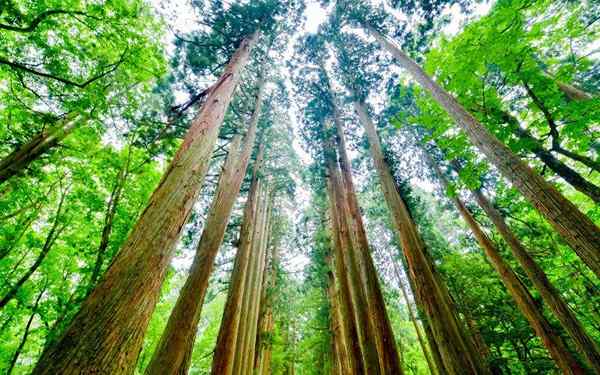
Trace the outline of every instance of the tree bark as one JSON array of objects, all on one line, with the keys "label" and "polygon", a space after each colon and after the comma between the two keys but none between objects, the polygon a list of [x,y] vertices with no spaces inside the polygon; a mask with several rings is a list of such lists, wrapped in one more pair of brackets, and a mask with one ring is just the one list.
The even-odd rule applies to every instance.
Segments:
[{"label": "tree bark", "polygon": [[132,374],[143,342],[144,333],[159,296],[161,285],[174,252],[175,246],[198,194],[201,184],[204,179],[223,118],[240,78],[241,71],[249,59],[249,53],[259,37],[259,31],[243,40],[219,80],[211,89],[204,104],[194,120],[179,149],[135,226],[102,280],[84,302],[80,310],[59,340],[43,353],[33,373],[37,375],[59,373],[66,375],[94,372],[116,374]]},{"label": "tree bark", "polygon": [[242,304],[249,266],[252,247],[257,222],[259,215],[258,211],[261,187],[260,172],[265,147],[261,145],[254,165],[252,179],[245,206],[240,231],[238,250],[231,277],[228,295],[225,306],[213,357],[211,375],[232,375],[239,329],[241,324]]},{"label": "tree bark", "polygon": [[355,318],[356,314],[355,309],[352,303],[352,295],[350,289],[351,280],[348,274],[349,267],[346,263],[344,257],[343,252],[348,250],[342,248],[342,243],[341,234],[342,228],[339,227],[338,210],[333,184],[333,177],[332,172],[328,171],[326,176],[329,201],[330,211],[331,232],[335,275],[339,285],[340,294],[339,298],[340,316],[340,320],[343,325],[344,340],[347,344],[349,370],[349,374],[365,374],[362,351],[358,334],[358,329]]},{"label": "tree bark", "polygon": [[28,142],[20,146],[0,161],[0,185],[15,175],[21,174],[28,168],[31,163],[50,150],[58,145],[65,137],[71,133],[78,123],[78,117],[68,115],[63,119],[59,120],[58,124],[46,128],[37,134]]},{"label": "tree bark", "polygon": [[[279,244],[274,242],[271,246],[271,257],[269,274],[265,279],[261,307],[263,310],[259,326],[259,332],[257,336],[257,359],[255,367],[257,375],[269,375],[271,371],[272,338],[274,331],[274,321],[273,310],[274,296],[273,294],[276,287],[277,274],[279,267]],[[270,228],[267,233],[271,233]],[[273,223],[270,220],[270,225]]]},{"label": "tree bark", "polygon": [[248,265],[241,312],[241,318],[237,336],[236,349],[234,365],[234,374],[245,375],[251,372],[253,368],[251,360],[254,358],[254,354],[251,350],[252,344],[251,342],[255,342],[256,334],[252,335],[252,332],[257,322],[257,316],[255,313],[258,303],[259,282],[264,261],[263,246],[266,232],[268,207],[268,187],[261,192],[263,196],[259,201],[258,217],[252,242],[252,257]]},{"label": "tree bark", "polygon": [[415,289],[415,295],[426,315],[435,340],[431,344],[436,344],[444,364],[444,368],[448,374],[483,374],[489,372],[484,360],[477,351],[473,342],[466,332],[453,306],[448,290],[436,273],[435,268],[428,256],[426,248],[407,207],[400,194],[383,154],[380,142],[373,123],[369,117],[364,103],[355,102],[354,107],[365,130],[369,143],[369,149],[373,158],[385,199],[391,214],[407,263],[409,274],[413,281]]},{"label": "tree bark", "polygon": [[338,231],[339,241],[339,256],[343,258],[344,266],[347,270],[350,295],[362,358],[364,374],[381,374],[378,351],[371,314],[364,289],[364,281],[361,277],[360,259],[351,237],[351,226],[349,222],[350,211],[346,188],[337,163],[335,159],[335,149],[331,141],[324,144],[327,171],[331,181],[334,204],[331,210],[334,214],[335,220],[335,226]]},{"label": "tree bark", "polygon": [[[554,331],[550,323],[544,316],[542,312],[537,306],[532,296],[518,277],[501,256],[496,247],[484,232],[460,199],[455,195],[451,199],[483,250],[486,256],[498,274],[500,278],[526,319],[539,337],[561,371],[566,374],[582,374],[586,373],[569,351],[566,345],[558,333]],[[449,192],[448,182],[437,165],[430,157],[429,161],[445,191]]]},{"label": "tree bark", "polygon": [[[338,294],[336,291],[336,282],[333,270],[329,271],[327,276],[328,280],[328,287],[327,291],[330,304],[330,321],[333,347],[334,351],[335,363],[337,369],[337,373],[341,375],[355,373],[350,360],[349,361],[348,345],[346,339],[348,334],[344,332],[343,317],[340,311]],[[335,269],[332,256],[327,264],[331,264],[331,268]]]},{"label": "tree bark", "polygon": [[382,292],[380,288],[376,270],[373,263],[368,242],[361,215],[351,174],[351,168],[349,159],[347,155],[346,146],[341,115],[334,102],[334,122],[337,133],[338,150],[343,181],[346,188],[346,196],[348,200],[349,213],[354,243],[360,260],[359,264],[362,270],[367,301],[372,312],[371,316],[375,338],[377,344],[380,366],[382,374],[402,374],[403,372],[392,328],[388,317]]},{"label": "tree bark", "polygon": [[229,148],[229,153],[220,176],[218,187],[215,193],[201,237],[196,250],[196,254],[187,280],[180,292],[178,299],[152,358],[146,370],[146,374],[187,374],[190,364],[194,341],[209,280],[217,254],[223,240],[232,209],[240,190],[253,149],[262,103],[263,83],[261,82],[249,128],[241,150],[240,145],[241,136],[236,134]]},{"label": "tree bark", "polygon": [[242,374],[247,375],[251,375],[253,372],[256,354],[256,341],[259,319],[259,314],[261,306],[261,293],[264,282],[265,271],[267,262],[267,250],[270,237],[270,231],[272,203],[272,192],[267,192],[266,197],[267,201],[265,202],[266,206],[265,214],[262,225],[262,232],[260,238],[260,242],[257,244],[259,257],[252,288],[250,289],[250,293],[251,308],[249,312],[249,328],[246,333],[246,338],[247,348],[243,351],[244,355],[243,360]]},{"label": "tree bark", "polygon": [[588,364],[596,373],[600,373],[600,351],[596,343],[587,333],[571,309],[562,297],[557,289],[553,286],[543,270],[532,257],[529,252],[525,247],[518,239],[505,222],[501,214],[486,197],[481,190],[471,190],[478,204],[484,211],[490,219],[502,237],[509,246],[513,255],[517,260],[535,287],[539,292],[543,300],[550,309],[574,342],[578,350],[586,359]]},{"label": "tree bark", "polygon": [[592,95],[575,86],[568,83],[557,80],[555,82],[561,91],[570,99],[576,101],[581,101],[593,99]]},{"label": "tree bark", "polygon": [[429,92],[457,123],[467,135],[471,141],[504,176],[527,198],[555,229],[584,262],[600,277],[600,229],[572,203],[513,153],[482,125],[468,112],[447,92],[425,73],[420,67],[398,48],[372,27],[366,27],[382,46],[386,49],[396,58],[400,65],[410,72],[414,79]]},{"label": "tree bark", "polygon": [[398,267],[397,262],[393,258],[390,252],[390,259],[392,263],[396,277],[406,304],[409,313],[409,317],[415,329],[416,335],[430,371],[431,375],[437,375],[438,372],[434,364],[427,344],[423,333],[418,321],[412,305],[409,299],[408,294],[406,287],[402,281],[400,273]]}]

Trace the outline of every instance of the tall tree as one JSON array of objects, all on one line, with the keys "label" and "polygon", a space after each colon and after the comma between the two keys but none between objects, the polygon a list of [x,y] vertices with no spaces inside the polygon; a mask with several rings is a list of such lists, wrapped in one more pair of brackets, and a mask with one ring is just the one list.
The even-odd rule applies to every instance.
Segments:
[{"label": "tall tree", "polygon": [[[572,203],[568,200],[553,186],[546,181],[513,153],[507,146],[503,144],[470,113],[450,94],[425,73],[422,68],[398,47],[383,35],[364,13],[346,11],[376,39],[381,46],[394,56],[396,60],[424,89],[428,91],[456,122],[459,127],[465,132],[473,144],[487,157],[488,161],[499,169],[503,174],[540,212],[581,258],[596,274],[600,276],[600,229]],[[340,13],[345,11],[340,8]]]},{"label": "tall tree", "polygon": [[[503,259],[496,247],[481,228],[459,197],[455,194],[450,198],[463,219],[467,224],[501,279],[520,309],[544,344],[554,360],[558,368],[565,374],[581,374],[585,372],[574,356],[570,353],[566,344],[537,306],[533,298],[522,282],[511,268]],[[451,194],[449,184],[438,165],[430,156],[429,162],[446,193]]]},{"label": "tall tree", "polygon": [[[200,188],[199,183],[204,177],[223,117],[240,77],[241,71],[246,64],[251,50],[256,43],[260,32],[256,30],[242,42],[218,81],[212,87],[205,103],[196,117],[182,145],[172,161],[144,212],[103,279],[86,300],[62,337],[43,353],[33,373],[44,374],[59,372],[67,374],[94,369],[116,373],[128,373],[133,368],[141,347],[144,333],[158,297],[158,293],[182,227],[186,220]],[[90,348],[103,347],[102,355],[91,358],[86,354]],[[132,314],[131,307],[133,303],[137,306]],[[123,345],[128,347],[127,351],[122,350]]]},{"label": "tall tree", "polygon": [[147,374],[181,373],[186,372],[190,365],[190,359],[202,306],[216,255],[222,242],[232,209],[243,181],[253,148],[262,106],[264,81],[261,77],[259,84],[254,110],[243,145],[240,150],[240,136],[235,136],[230,146],[229,153],[220,176],[217,190],[208,214],[208,218],[198,244],[195,257],[187,280],[182,289],[159,344],[146,371]]},{"label": "tall tree", "polygon": [[212,374],[232,374],[234,370],[234,362],[237,344],[239,327],[241,323],[241,306],[246,285],[246,278],[248,270],[258,214],[259,200],[262,183],[260,177],[264,154],[264,147],[261,143],[253,169],[251,181],[243,214],[238,243],[238,248],[232,273],[228,295],[214,353],[212,367]]}]

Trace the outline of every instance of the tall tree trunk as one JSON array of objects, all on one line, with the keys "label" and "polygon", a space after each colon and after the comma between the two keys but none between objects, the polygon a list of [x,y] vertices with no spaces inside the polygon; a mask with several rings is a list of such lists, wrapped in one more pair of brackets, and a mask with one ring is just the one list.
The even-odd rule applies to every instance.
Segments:
[{"label": "tall tree trunk", "polygon": [[247,347],[244,351],[243,364],[243,369],[247,369],[243,374],[251,375],[253,372],[256,354],[256,339],[258,328],[262,286],[264,285],[264,279],[267,260],[267,250],[270,238],[271,213],[273,201],[272,200],[272,190],[266,197],[270,196],[265,204],[267,205],[259,245],[258,243],[260,257],[253,282],[253,286],[250,290],[250,299],[252,302],[250,311],[249,328],[246,334],[246,339]]},{"label": "tall tree trunk", "polygon": [[349,222],[350,210],[346,187],[338,165],[335,159],[335,148],[331,142],[326,142],[324,147],[326,154],[326,165],[328,174],[331,180],[334,204],[331,210],[334,214],[334,225],[338,231],[339,241],[339,256],[343,257],[344,265],[347,269],[349,290],[351,298],[360,346],[365,374],[381,374],[378,351],[371,314],[364,289],[364,281],[361,277],[360,257],[351,238],[352,227]]},{"label": "tall tree trunk", "polygon": [[[545,346],[561,371],[566,374],[585,374],[583,369],[569,351],[566,345],[558,333],[554,331],[550,323],[537,306],[533,298],[525,286],[511,268],[502,258],[496,247],[484,232],[460,199],[456,194],[451,199],[462,217],[469,227],[505,286],[521,311]],[[436,174],[444,190],[450,192],[447,180],[435,162],[430,159],[430,163]]]},{"label": "tall tree trunk", "polygon": [[338,295],[336,291],[336,284],[334,274],[331,270],[328,274],[328,287],[327,291],[330,304],[330,321],[332,340],[337,371],[340,374],[354,374],[348,355],[347,344],[345,338],[347,334],[342,330],[344,330],[342,322],[343,318],[340,312]]},{"label": "tall tree trunk", "polygon": [[67,195],[67,188],[61,192],[61,196],[59,202],[52,225],[47,235],[43,246],[35,261],[19,279],[8,291],[0,301],[0,310],[4,308],[12,299],[16,297],[17,293],[24,283],[28,281],[29,279],[41,265],[53,246],[56,240],[65,228],[67,224],[62,224],[60,223],[63,213],[64,202]]},{"label": "tall tree trunk", "polygon": [[211,88],[206,101],[195,118],[179,149],[135,226],[102,280],[88,297],[61,338],[43,353],[33,373],[38,374],[61,374],[66,375],[93,372],[116,374],[128,374],[133,372],[149,320],[158,299],[161,285],[174,252],[175,246],[194,203],[207,170],[222,121],[240,79],[241,70],[247,63],[251,49],[255,45],[259,35],[259,31],[243,40],[217,83]]},{"label": "tall tree trunk", "polygon": [[490,219],[502,237],[509,246],[513,255],[517,260],[535,287],[539,292],[542,298],[574,342],[579,352],[584,355],[589,365],[596,373],[600,373],[600,351],[597,344],[587,333],[571,309],[562,297],[557,289],[553,286],[543,270],[532,257],[529,252],[510,229],[501,214],[486,197],[481,190],[473,190],[472,192],[478,204],[484,211]]},{"label": "tall tree trunk", "polygon": [[334,102],[334,122],[337,132],[338,149],[343,180],[346,187],[349,211],[352,225],[353,240],[355,244],[360,261],[367,299],[372,315],[375,338],[377,343],[381,372],[385,374],[403,374],[402,368],[392,328],[388,317],[382,292],[380,288],[376,270],[372,259],[368,242],[361,215],[351,174],[351,165],[347,155],[346,146],[341,115]]},{"label": "tall tree trunk", "polygon": [[243,297],[246,286],[246,277],[248,272],[252,247],[258,216],[258,212],[261,184],[259,177],[265,147],[261,145],[254,165],[252,178],[246,203],[244,209],[238,244],[238,249],[231,277],[228,294],[213,357],[211,375],[232,375],[237,344],[237,340],[241,319]]},{"label": "tall tree trunk", "polygon": [[456,99],[447,92],[425,73],[420,67],[398,48],[372,27],[366,27],[382,46],[390,52],[405,69],[409,71],[415,80],[428,91],[456,122],[468,136],[473,144],[486,156],[490,163],[496,166],[501,172],[538,210],[573,249],[582,260],[600,277],[600,229],[572,203],[513,153],[458,103]]},{"label": "tall tree trunk", "polygon": [[358,333],[358,329],[355,318],[356,314],[352,301],[352,295],[350,289],[351,280],[349,275],[348,266],[345,261],[343,252],[348,250],[342,248],[341,230],[339,224],[337,206],[333,184],[333,176],[331,172],[328,172],[326,177],[329,200],[329,209],[331,226],[330,230],[331,234],[333,253],[333,262],[337,283],[338,281],[340,293],[339,298],[340,320],[342,324],[344,336],[344,340],[347,345],[349,374],[365,374],[362,352]]},{"label": "tall tree trunk", "polygon": [[[405,286],[401,278],[397,263],[393,258],[390,252],[390,260],[392,263],[396,277],[406,304],[410,319],[414,327],[417,337],[419,343],[427,363],[429,370],[432,375],[437,375],[438,372],[434,364],[427,344],[424,335],[417,319],[411,303]],[[430,345],[434,345],[436,343],[430,343]]]},{"label": "tall tree trunk", "polygon": [[[271,246],[271,257],[269,273],[265,280],[261,305],[263,310],[259,327],[260,329],[257,335],[257,359],[255,367],[258,375],[268,375],[271,371],[271,363],[272,341],[274,326],[273,308],[274,298],[274,291],[276,287],[277,274],[279,267],[279,254],[278,243],[274,242]],[[269,229],[268,233],[272,233]]]},{"label": "tall tree trunk", "polygon": [[355,102],[354,107],[365,130],[369,143],[369,149],[373,158],[385,199],[391,214],[394,226],[400,239],[409,270],[409,274],[413,281],[417,298],[426,315],[444,364],[445,369],[448,374],[481,374],[489,372],[484,360],[477,351],[473,342],[467,334],[454,309],[447,289],[443,282],[437,275],[433,264],[427,254],[427,250],[405,203],[400,194],[384,156],[376,130],[368,114],[364,103]]},{"label": "tall tree trunk", "polygon": [[255,329],[258,317],[257,312],[259,301],[258,301],[261,282],[261,275],[264,268],[264,246],[268,217],[268,197],[269,193],[268,188],[264,188],[262,193],[263,197],[260,199],[256,231],[253,237],[252,250],[253,256],[248,266],[246,283],[245,284],[242,308],[241,322],[237,333],[238,335],[234,366],[234,374],[245,375],[251,373],[253,366],[254,352],[253,354],[252,347],[256,337]]},{"label": "tall tree trunk", "polygon": [[22,173],[28,168],[31,163],[50,150],[58,145],[67,135],[71,133],[78,123],[79,117],[68,115],[63,119],[59,120],[58,123],[43,130],[37,134],[28,142],[20,146],[0,161],[0,184],[2,184],[12,177]]},{"label": "tall tree trunk", "polygon": [[43,289],[39,292],[37,297],[32,308],[30,316],[26,324],[25,329],[18,346],[10,361],[9,366],[6,370],[6,375],[10,375],[14,369],[19,357],[20,356],[28,338],[30,333],[31,326],[35,317],[38,312],[39,303],[41,299],[47,288],[47,279]]},{"label": "tall tree trunk", "polygon": [[263,83],[261,82],[249,128],[241,150],[240,145],[241,135],[235,135],[229,149],[229,153],[220,176],[217,190],[214,196],[189,275],[180,293],[158,345],[146,370],[146,374],[187,374],[190,364],[194,341],[209,280],[217,254],[223,240],[232,209],[240,190],[253,149],[262,103]]}]

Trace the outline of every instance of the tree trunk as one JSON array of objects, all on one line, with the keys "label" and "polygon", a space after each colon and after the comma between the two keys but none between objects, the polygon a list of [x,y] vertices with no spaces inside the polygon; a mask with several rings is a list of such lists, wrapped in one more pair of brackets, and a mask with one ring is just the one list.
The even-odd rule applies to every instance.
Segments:
[{"label": "tree trunk", "polygon": [[262,227],[262,232],[258,246],[259,253],[260,257],[258,262],[254,280],[253,281],[253,286],[250,290],[251,309],[249,312],[249,328],[246,334],[247,349],[244,350],[243,365],[242,369],[246,369],[242,374],[252,375],[253,371],[256,354],[256,338],[258,328],[262,286],[264,285],[264,278],[267,261],[267,250],[270,237],[270,232],[272,201],[271,191],[267,193],[266,209]]},{"label": "tree trunk", "polygon": [[44,260],[53,246],[56,240],[60,235],[67,225],[59,223],[62,216],[64,202],[68,192],[66,190],[62,192],[52,225],[47,235],[43,246],[35,261],[29,268],[9,290],[0,301],[0,310],[4,308],[12,299],[16,297],[17,293],[24,283],[28,281],[29,279],[41,265]]},{"label": "tree trunk", "polygon": [[366,295],[369,308],[372,312],[371,316],[374,330],[375,339],[377,344],[380,364],[382,374],[403,374],[402,368],[392,328],[386,310],[384,298],[380,288],[376,270],[374,266],[355,191],[352,179],[350,162],[347,154],[342,121],[339,111],[335,105],[334,122],[337,132],[338,149],[343,180],[346,187],[349,211],[352,225],[352,237],[359,257],[363,275]]},{"label": "tree trunk", "polygon": [[350,212],[346,188],[338,166],[335,159],[335,149],[330,141],[325,143],[327,172],[331,180],[334,204],[331,210],[334,214],[334,225],[338,231],[339,241],[339,255],[342,259],[348,275],[348,283],[360,347],[365,374],[381,374],[379,358],[371,314],[364,289],[364,281],[361,277],[360,260],[351,238],[351,226],[348,222]]},{"label": "tree trunk", "polygon": [[26,324],[24,332],[22,337],[16,350],[11,359],[9,366],[6,371],[6,375],[10,375],[12,372],[25,345],[27,340],[30,333],[30,329],[38,309],[39,303],[41,299],[47,288],[47,280],[46,284],[42,290],[41,290],[36,299],[32,309],[31,314]]},{"label": "tree trunk", "polygon": [[593,99],[593,96],[579,88],[575,86],[568,83],[557,80],[555,82],[561,91],[570,99],[576,101],[581,101]]},{"label": "tree trunk", "polygon": [[76,116],[67,115],[64,119],[59,120],[57,125],[48,127],[37,134],[28,142],[20,146],[15,150],[0,161],[0,184],[2,184],[15,175],[21,174],[28,168],[31,163],[50,150],[58,145],[76,126],[79,122]]},{"label": "tree trunk", "polygon": [[[263,310],[259,326],[260,330],[257,336],[257,359],[255,367],[257,375],[268,375],[271,371],[271,363],[272,341],[274,326],[273,308],[274,298],[273,294],[276,286],[277,274],[279,266],[278,242],[271,244],[271,258],[269,275],[264,284],[263,295],[261,305]],[[272,233],[269,229],[268,233]]]},{"label": "tree trunk", "polygon": [[447,374],[483,374],[489,372],[484,360],[475,349],[475,345],[467,334],[454,309],[447,288],[436,274],[434,266],[427,254],[426,248],[406,205],[401,196],[383,154],[380,142],[374,126],[367,113],[365,104],[355,102],[354,107],[365,130],[369,143],[369,149],[372,155],[386,202],[390,211],[407,263],[409,274],[413,281],[416,292],[415,296],[420,302],[429,322],[431,330],[435,338],[431,345],[437,344]]},{"label": "tree trunk", "polygon": [[[335,361],[337,373],[341,375],[348,374],[354,374],[355,372],[352,366],[352,362],[349,358],[348,345],[347,339],[348,335],[342,322],[344,317],[341,314],[339,303],[339,299],[336,286],[336,279],[333,271],[329,271],[327,276],[328,280],[328,287],[327,291],[330,304],[330,321]],[[329,256],[328,264],[332,270],[335,268],[333,257]]]},{"label": "tree trunk", "polygon": [[252,247],[257,221],[259,216],[258,212],[261,184],[259,177],[265,147],[261,143],[254,166],[252,179],[244,210],[239,239],[238,249],[231,277],[228,294],[213,357],[211,375],[232,375],[237,344],[237,340],[241,319],[242,310],[241,308],[249,266]]},{"label": "tree trunk", "polygon": [[[558,333],[554,331],[550,323],[537,306],[532,296],[514,272],[502,258],[495,246],[483,231],[472,215],[459,198],[455,195],[451,199],[462,217],[469,227],[505,286],[521,311],[543,343],[562,372],[566,374],[584,374],[584,370],[568,350],[566,345]],[[444,190],[449,193],[448,183],[438,166],[430,159],[430,163],[436,174]]]},{"label": "tree trunk", "polygon": [[406,304],[409,313],[409,317],[413,325],[421,348],[427,363],[429,370],[432,375],[437,375],[438,373],[436,368],[431,357],[427,344],[425,340],[424,335],[414,312],[413,307],[409,299],[407,290],[401,278],[397,263],[393,258],[390,252],[390,260],[392,263],[396,277]]},{"label": "tree trunk", "polygon": [[220,176],[218,187],[215,193],[201,237],[196,250],[196,254],[186,282],[181,290],[176,304],[172,311],[167,324],[151,360],[146,370],[146,374],[187,374],[189,367],[197,328],[209,280],[217,254],[223,240],[232,209],[240,190],[253,149],[262,102],[263,85],[261,82],[250,125],[241,150],[240,145],[241,136],[236,134],[229,148],[229,153]]},{"label": "tree trunk", "polygon": [[61,374],[66,375],[93,372],[116,374],[129,374],[133,372],[147,326],[159,296],[161,285],[174,252],[175,246],[197,196],[206,172],[223,118],[240,78],[241,71],[248,61],[250,51],[257,41],[259,31],[241,42],[218,82],[211,88],[206,101],[195,118],[179,149],[135,226],[102,280],[85,301],[68,328],[57,342],[43,353],[33,373],[38,374]]},{"label": "tree trunk", "polygon": [[390,52],[405,69],[409,71],[415,80],[428,91],[456,122],[468,136],[472,142],[501,172],[533,205],[540,212],[586,264],[600,277],[600,229],[572,203],[513,153],[483,126],[450,95],[432,79],[412,60],[381,34],[371,27],[366,27],[380,44]]},{"label": "tree trunk", "polygon": [[558,290],[553,286],[543,270],[530,255],[528,250],[524,246],[517,238],[505,222],[501,214],[486,197],[481,190],[473,190],[472,193],[479,205],[486,213],[502,237],[509,246],[513,255],[517,260],[535,287],[539,292],[544,301],[567,332],[575,344],[579,352],[584,355],[589,365],[595,372],[600,374],[600,352],[596,343],[587,333],[571,309],[561,296]]},{"label": "tree trunk", "polygon": [[257,312],[259,301],[258,302],[261,280],[261,275],[264,268],[265,255],[263,249],[265,240],[269,209],[268,204],[268,188],[264,188],[262,192],[263,197],[260,199],[258,215],[252,246],[252,251],[253,255],[248,266],[241,313],[242,313],[238,334],[234,366],[234,374],[245,375],[252,372],[253,366],[254,353],[252,347],[256,337],[256,326],[258,317]]},{"label": "tree trunk", "polygon": [[352,295],[350,289],[351,280],[348,274],[349,272],[344,257],[343,252],[348,250],[342,248],[341,231],[339,224],[335,195],[333,184],[333,175],[329,171],[326,178],[329,199],[332,245],[334,255],[333,262],[335,273],[335,279],[338,281],[340,293],[339,303],[342,326],[343,326],[344,340],[347,345],[349,370],[348,374],[365,374],[363,359],[355,316],[356,316],[355,309],[352,303]]}]

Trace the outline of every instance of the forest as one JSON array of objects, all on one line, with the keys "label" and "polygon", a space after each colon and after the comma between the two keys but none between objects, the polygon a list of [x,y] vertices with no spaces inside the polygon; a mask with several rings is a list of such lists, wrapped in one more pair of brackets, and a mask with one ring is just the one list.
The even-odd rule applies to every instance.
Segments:
[{"label": "forest", "polygon": [[600,374],[600,0],[0,0],[0,374],[69,375],[81,374],[208,375],[415,375]]}]

